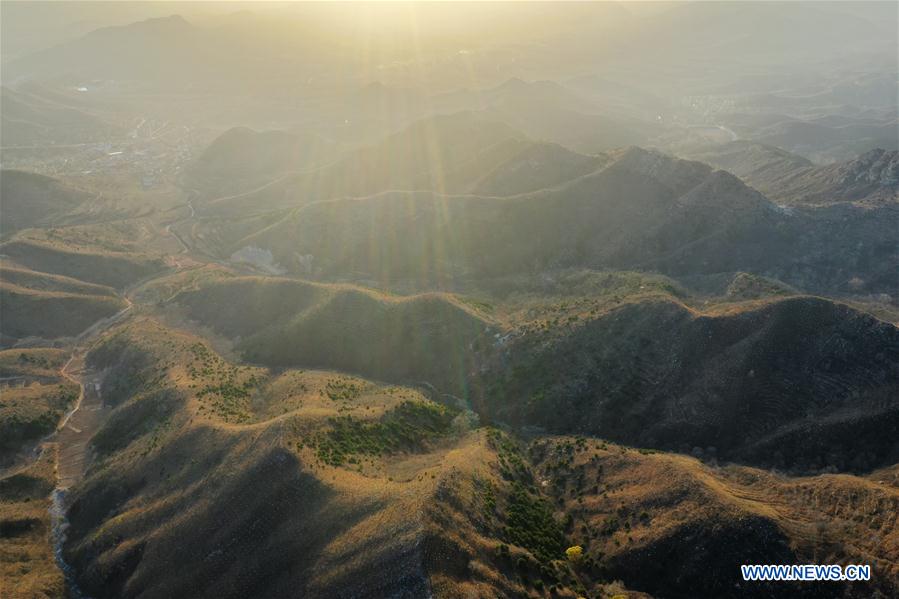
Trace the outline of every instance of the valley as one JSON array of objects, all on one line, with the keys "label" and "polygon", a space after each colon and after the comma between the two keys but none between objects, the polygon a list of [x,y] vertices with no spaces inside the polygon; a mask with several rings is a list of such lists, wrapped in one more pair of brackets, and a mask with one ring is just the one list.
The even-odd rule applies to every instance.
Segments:
[{"label": "valley", "polygon": [[[471,598],[891,597],[899,594],[899,147],[895,7],[873,3],[471,4],[167,4],[32,6],[4,2],[0,167],[0,596],[14,598]],[[749,581],[740,576],[744,564],[870,565],[868,581]]]}]

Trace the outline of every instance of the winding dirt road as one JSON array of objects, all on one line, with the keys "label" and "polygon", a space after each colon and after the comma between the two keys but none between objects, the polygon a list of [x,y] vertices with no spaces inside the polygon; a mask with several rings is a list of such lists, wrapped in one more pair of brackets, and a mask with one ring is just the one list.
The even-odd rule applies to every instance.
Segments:
[{"label": "winding dirt road", "polygon": [[[73,405],[59,421],[54,431],[41,440],[28,452],[24,461],[0,472],[0,479],[12,476],[33,466],[48,449],[57,451],[56,486],[51,495],[50,518],[53,549],[58,565],[65,575],[68,596],[79,598],[83,597],[75,582],[71,567],[65,561],[62,550],[65,541],[67,528],[65,492],[82,479],[91,458],[89,441],[106,419],[110,410],[103,403],[100,391],[103,383],[103,373],[96,373],[85,367],[84,361],[94,342],[112,327],[127,319],[134,310],[133,294],[142,286],[156,279],[167,276],[181,269],[180,265],[151,275],[133,283],[124,289],[119,297],[124,301],[125,307],[111,316],[98,320],[77,336],[74,340],[69,358],[59,370],[61,377],[79,386],[78,396]],[[171,227],[195,218],[195,212],[192,202],[188,199],[189,216],[170,223],[165,228],[166,233],[175,237],[182,247],[181,254],[189,253],[190,247]]]}]

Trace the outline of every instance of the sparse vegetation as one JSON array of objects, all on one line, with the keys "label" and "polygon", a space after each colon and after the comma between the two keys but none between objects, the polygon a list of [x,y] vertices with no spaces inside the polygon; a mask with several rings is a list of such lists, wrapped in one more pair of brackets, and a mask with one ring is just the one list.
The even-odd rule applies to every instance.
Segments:
[{"label": "sparse vegetation", "polygon": [[[899,597],[899,306],[896,8],[889,3],[581,3],[444,3],[270,6],[261,2],[236,13],[218,3],[185,8],[133,2],[123,11],[81,2],[50,12],[38,3],[3,3],[0,206],[0,595],[2,599],[292,597],[565,598],[789,596],[849,599]],[[864,563],[874,570],[869,582],[745,584],[738,572],[743,563]]]},{"label": "sparse vegetation", "polygon": [[5,380],[0,382],[0,465],[27,443],[36,441],[53,431],[65,412],[77,399],[79,391],[77,386],[60,376],[59,370],[64,360],[65,353],[57,350],[30,349],[26,350],[9,350],[0,352],[0,372]]},{"label": "sparse vegetation", "polygon": [[65,593],[65,586],[62,572],[58,568],[49,542],[50,528],[50,495],[55,485],[54,452],[48,450],[43,453],[34,464],[22,472],[0,479],[0,579],[4,595],[16,599],[62,597]]}]

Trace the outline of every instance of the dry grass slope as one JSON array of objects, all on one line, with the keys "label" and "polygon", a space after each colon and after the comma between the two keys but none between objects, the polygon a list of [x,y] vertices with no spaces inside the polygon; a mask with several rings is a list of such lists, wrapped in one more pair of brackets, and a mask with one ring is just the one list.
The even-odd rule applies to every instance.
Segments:
[{"label": "dry grass slope", "polygon": [[[65,551],[85,589],[94,596],[279,596],[300,591],[307,597],[331,596],[340,589],[355,596],[381,596],[401,591],[417,597],[429,587],[421,565],[422,511],[450,439],[467,434],[440,416],[428,430],[404,406],[415,405],[440,415],[444,410],[414,390],[381,385],[335,373],[287,371],[278,375],[265,369],[234,366],[222,360],[196,337],[168,330],[149,320],[138,320],[112,333],[91,353],[88,361],[93,369],[109,368],[103,395],[117,407],[93,441],[99,453],[84,482],[73,491],[70,540]],[[348,419],[368,424],[364,435],[337,425]],[[333,467],[333,447],[339,446],[346,459]],[[404,414],[405,426],[389,425],[394,414]],[[365,439],[376,441],[369,450]]]},{"label": "dry grass slope", "polygon": [[[546,481],[561,510],[568,514],[572,541],[582,545],[603,575],[623,579],[628,586],[662,596],[691,597],[700,584],[710,595],[757,596],[785,593],[798,597],[889,596],[895,593],[899,562],[896,514],[899,498],[895,468],[866,477],[831,475],[792,478],[752,468],[736,466],[711,467],[691,457],[627,448],[592,439],[557,438],[537,441],[531,447],[538,477]],[[874,584],[741,584],[739,578],[740,563],[870,563],[875,579]]]},{"label": "dry grass slope", "polygon": [[40,459],[27,469],[0,480],[0,589],[5,597],[12,599],[54,599],[65,596],[66,591],[63,574],[57,566],[51,543],[50,494],[55,486],[55,451],[47,450],[41,455]]},{"label": "dry grass slope", "polygon": [[55,430],[62,416],[78,397],[78,387],[60,375],[59,370],[68,358],[64,351],[47,349],[13,349],[0,352],[0,398],[0,466],[5,466],[14,461],[17,453]]}]

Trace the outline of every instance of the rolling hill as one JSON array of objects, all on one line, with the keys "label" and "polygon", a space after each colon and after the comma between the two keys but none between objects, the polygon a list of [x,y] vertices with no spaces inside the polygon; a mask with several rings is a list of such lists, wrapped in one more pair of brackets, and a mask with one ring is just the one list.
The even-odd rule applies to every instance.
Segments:
[{"label": "rolling hill", "polygon": [[845,202],[872,208],[896,203],[899,198],[899,151],[872,150],[852,160],[817,167],[803,158],[779,149],[751,142],[737,141],[725,145],[690,154],[692,158],[703,161],[731,172],[778,203],[792,205],[825,205]]},{"label": "rolling hill", "polygon": [[425,383],[439,391],[471,400],[483,416],[519,426],[537,426],[554,433],[589,434],[635,445],[682,451],[713,447],[717,457],[760,466],[808,470],[865,471],[896,460],[897,406],[891,399],[899,384],[894,366],[899,350],[897,327],[851,307],[804,295],[778,282],[740,272],[714,296],[694,295],[670,281],[636,273],[571,273],[557,283],[568,295],[557,296],[544,285],[541,291],[499,299],[471,300],[434,294],[397,298],[353,287],[254,277],[209,279],[169,300],[186,318],[230,339],[246,360],[264,365],[334,368],[387,381]]},{"label": "rolling hill", "polygon": [[37,337],[48,339],[77,336],[99,320],[111,316],[123,309],[127,305],[119,297],[107,295],[91,295],[53,291],[42,291],[0,281],[0,301],[3,311],[3,322],[0,326],[0,334],[5,344],[14,339]]},{"label": "rolling hill", "polygon": [[[888,515],[896,501],[895,468],[888,468],[870,476],[825,475],[813,477],[787,477],[752,468],[731,465],[722,468],[687,456],[628,448],[580,437],[563,437],[535,441],[527,452],[534,463],[535,479],[547,481],[548,494],[567,515],[571,538],[583,547],[585,559],[580,567],[606,579],[621,579],[629,588],[664,597],[692,597],[701,584],[708,594],[741,597],[781,596],[808,597],[866,596],[875,587],[887,597],[895,591],[894,528]],[[884,564],[872,570],[875,584],[845,583],[746,583],[741,580],[739,565],[748,562],[761,562],[767,559],[777,563],[847,563],[870,562]],[[860,499],[855,503],[840,500],[848,495]],[[688,553],[678,550],[685,544],[692,546]]]},{"label": "rolling hill", "polygon": [[157,251],[145,251],[139,246],[148,232],[145,222],[120,221],[95,225],[55,227],[18,231],[0,245],[0,305],[3,315],[0,325],[0,337],[4,346],[28,338],[51,340],[78,336],[96,323],[125,309],[129,303],[115,291],[163,269],[165,264]]},{"label": "rolling hill", "polygon": [[0,252],[20,265],[35,271],[72,278],[98,285],[118,288],[122,288],[163,268],[162,262],[158,257],[146,254],[109,250],[99,246],[75,246],[65,241],[59,242],[52,239],[23,237],[11,239],[0,246]]},{"label": "rolling hill", "polygon": [[498,166],[520,153],[527,142],[526,136],[502,124],[492,121],[472,111],[423,119],[373,145],[352,152],[335,163],[307,173],[287,175],[251,192],[219,198],[201,207],[201,211],[214,215],[256,212],[336,198],[365,196],[388,190],[424,190],[464,192]]},{"label": "rolling hill", "polygon": [[83,143],[107,140],[122,133],[121,128],[96,114],[96,110],[79,102],[74,98],[60,95],[38,85],[31,84],[19,89],[13,89],[3,86],[0,91],[3,107],[0,123],[5,146],[31,146],[52,143]]},{"label": "rolling hill", "polygon": [[[876,560],[874,587],[887,594],[894,590],[891,510],[897,500],[892,469],[866,477],[846,475],[787,477],[743,466],[719,468],[691,457],[630,448],[585,437],[545,437],[527,445],[493,428],[471,429],[456,412],[428,401],[416,391],[322,371],[269,370],[232,364],[217,356],[202,340],[142,318],[112,332],[90,353],[89,367],[107,372],[103,392],[116,408],[92,441],[96,457],[83,482],[71,491],[68,537],[63,554],[82,590],[96,596],[279,596],[300,589],[306,597],[412,595],[424,592],[450,597],[474,593],[504,596],[644,596],[640,592],[690,597],[700,577],[710,589],[732,589],[746,555],[793,564],[825,559],[840,563]],[[834,583],[790,588],[806,596],[861,597],[873,588]],[[742,586],[739,596],[769,596],[774,586]],[[581,558],[566,559],[566,547],[581,546]],[[661,568],[658,555],[679,564],[676,570]],[[674,549],[687,541],[696,549],[689,555]],[[850,492],[858,501],[841,501]]]},{"label": "rolling hill", "polygon": [[338,155],[335,144],[315,134],[295,134],[284,131],[256,131],[238,126],[222,133],[193,162],[185,176],[188,185],[201,191],[206,196],[234,195],[235,192],[252,190],[288,173],[307,170],[331,161]]},{"label": "rolling hill", "polygon": [[174,296],[170,301],[184,308],[187,317],[235,340],[235,348],[249,362],[277,366],[301,366],[344,370],[377,379],[405,383],[426,383],[444,392],[464,394],[473,346],[484,342],[494,330],[494,325],[470,306],[449,295],[435,293],[405,297],[386,295],[352,286],[326,285],[296,280],[284,280],[255,277],[234,277],[201,285],[195,290],[186,290]]},{"label": "rolling hill", "polygon": [[[77,81],[113,79],[131,80],[144,78],[161,79],[183,77],[193,69],[210,67],[211,55],[197,51],[202,44],[198,30],[179,16],[173,15],[168,17],[154,18],[125,25],[99,28],[69,42],[28,54],[9,63],[5,77],[27,77],[36,79],[71,78]],[[158,64],[163,64],[168,68],[159,69]]]},{"label": "rolling hill", "polygon": [[636,148],[612,154],[606,166],[554,188],[502,198],[439,195],[432,192],[387,192],[365,197],[313,202],[291,211],[270,214],[263,226],[251,234],[237,222],[208,221],[202,236],[218,239],[227,254],[246,246],[271,250],[274,260],[290,272],[303,272],[311,260],[322,277],[350,276],[387,286],[396,281],[415,281],[426,290],[434,281],[489,277],[570,267],[653,270],[678,277],[742,271],[772,277],[801,289],[823,292],[895,293],[895,245],[892,241],[897,214],[894,206],[877,213],[846,205],[786,212],[730,174],[703,165]]},{"label": "rolling hill", "polygon": [[64,224],[67,216],[92,196],[66,185],[56,179],[34,173],[8,169],[4,169],[0,174],[0,193],[3,199],[0,233],[4,236],[18,230],[34,227]]},{"label": "rolling hill", "polygon": [[[593,154],[631,145],[645,145],[668,129],[655,122],[648,122],[631,115],[630,110],[604,96],[582,95],[554,81],[543,80],[525,81],[519,78],[511,78],[494,87],[473,91],[465,90],[437,97],[432,100],[437,107],[456,111],[464,109],[482,111],[486,118],[506,124],[534,139],[558,144],[582,153]],[[631,101],[633,92],[629,90],[622,94]]]},{"label": "rolling hill", "polygon": [[821,298],[799,297],[722,305],[701,313],[673,299],[629,300],[600,313],[533,322],[496,353],[494,365],[482,368],[475,388],[478,406],[500,421],[540,427],[552,432],[588,434],[640,446],[676,450],[686,453],[697,449],[723,459],[762,466],[805,470],[866,471],[896,462],[898,447],[895,442],[899,415],[897,402],[899,329],[866,314]]},{"label": "rolling hill", "polygon": [[34,271],[12,263],[0,265],[0,280],[9,284],[38,291],[115,297],[115,290],[109,287],[85,282],[73,278]]},{"label": "rolling hill", "polygon": [[[885,512],[896,500],[889,469],[866,477],[843,475],[789,478],[742,466],[716,468],[689,457],[634,449],[583,437],[542,438],[528,445],[494,429],[471,430],[466,416],[426,399],[417,391],[325,371],[271,370],[228,363],[197,338],[141,318],[114,330],[88,355],[89,368],[105,372],[104,396],[115,408],[92,441],[96,459],[71,495],[68,536],[63,554],[82,590],[96,596],[277,596],[300,589],[305,597],[325,597],[335,593],[366,597],[400,594],[542,596],[548,591],[567,598],[647,592],[689,597],[699,576],[713,589],[733,588],[738,564],[747,555],[774,556],[782,563],[803,563],[823,555],[837,562],[868,559],[894,561],[890,542],[878,544],[873,533],[893,538]],[[696,545],[696,559],[675,556],[680,577],[654,566],[654,558],[689,540]],[[858,596],[870,588],[834,585],[806,587],[809,596]],[[890,593],[891,570],[878,568],[874,585]],[[746,587],[740,595],[762,597],[774,587]],[[564,549],[575,544],[584,549],[581,559],[567,560]],[[846,491],[862,498],[857,502],[840,502]]]},{"label": "rolling hill", "polygon": [[548,143],[535,143],[524,146],[521,151],[496,167],[493,171],[481,178],[470,190],[473,195],[486,196],[510,196],[558,186],[579,177],[596,171],[610,159],[604,155],[590,156],[574,152],[556,144]]},{"label": "rolling hill", "polygon": [[6,349],[0,352],[0,390],[0,439],[0,467],[5,468],[21,457],[20,453],[54,430],[65,412],[73,405],[78,396],[78,387],[58,373],[67,359],[66,353],[60,349]]},{"label": "rolling hill", "polygon": [[768,195],[778,201],[800,204],[828,204],[840,202],[849,202],[868,207],[899,204],[899,150],[887,151],[876,148],[850,161],[797,170],[782,177],[771,178],[767,177],[758,181],[749,180],[751,184],[765,190]]},{"label": "rolling hill", "polygon": [[[202,596],[276,596],[301,590],[304,596],[326,596],[338,588],[370,596],[429,586],[420,560],[427,550],[425,520],[408,515],[420,513],[437,484],[435,477],[439,463],[466,464],[464,445],[458,450],[445,442],[467,434],[449,427],[452,413],[410,389],[383,386],[343,375],[305,371],[274,372],[227,364],[198,339],[143,321],[118,330],[87,358],[93,369],[109,368],[106,385],[117,407],[94,440],[99,461],[73,495],[66,559],[77,567],[81,587],[95,596],[188,594]],[[120,515],[102,531],[97,528],[112,510]],[[275,413],[252,424],[258,411]],[[359,556],[359,545],[379,547]],[[246,560],[245,548],[253,546],[255,558]],[[161,501],[138,507],[151,496]]]},{"label": "rolling hill", "polygon": [[765,181],[774,181],[793,175],[797,172],[815,166],[808,159],[779,148],[745,140],[737,140],[721,144],[709,145],[684,152],[688,158],[706,163],[729,172],[739,177],[766,195],[771,191],[765,186]]},{"label": "rolling hill", "polygon": [[9,596],[15,598],[26,597],[49,598],[63,596],[66,591],[64,574],[57,565],[49,539],[53,533],[50,512],[52,505],[51,495],[56,482],[54,451],[46,451],[29,467],[0,480],[0,542],[0,574],[4,581],[14,581],[14,587]]},{"label": "rolling hill", "polygon": [[788,119],[753,132],[750,138],[761,143],[776,146],[798,154],[822,160],[844,160],[880,148],[892,151],[899,150],[899,140],[895,134],[895,122],[860,123],[852,123],[835,126],[823,123],[792,119]]},{"label": "rolling hill", "polygon": [[[899,107],[897,96],[899,3],[873,2],[287,3],[1,3],[0,30],[0,599],[477,599],[859,599],[899,597]],[[869,564],[871,581],[748,582],[740,565]]]},{"label": "rolling hill", "polygon": [[0,268],[0,303],[4,315],[0,323],[0,334],[4,345],[19,339],[34,337],[49,339],[77,336],[99,320],[113,315],[126,307],[126,303],[111,287],[84,282],[73,278],[36,271],[5,261]]},{"label": "rolling hill", "polygon": [[[303,168],[287,168],[296,151],[283,148],[290,138],[284,133],[250,134],[245,131],[227,132],[199,158],[191,175],[195,180],[217,180],[217,192],[232,190],[229,194],[202,205],[201,211],[211,216],[231,215],[302,205],[314,201],[367,196],[382,192],[426,190],[440,193],[508,196],[555,187],[596,170],[610,161],[598,152],[637,141],[646,141],[646,137],[597,134],[604,139],[604,144],[570,144],[565,137],[533,129],[538,122],[550,127],[545,116],[527,115],[515,120],[490,110],[459,112],[426,117],[375,144],[349,153],[332,164],[300,174],[289,173]],[[575,122],[569,128],[582,134],[597,129],[593,123]],[[254,181],[258,188],[244,193],[232,193],[250,185]],[[303,144],[307,151],[323,144],[313,140]],[[232,146],[241,150],[229,158],[227,147]],[[587,147],[585,154],[567,149]],[[249,172],[257,173],[244,180]]]}]

